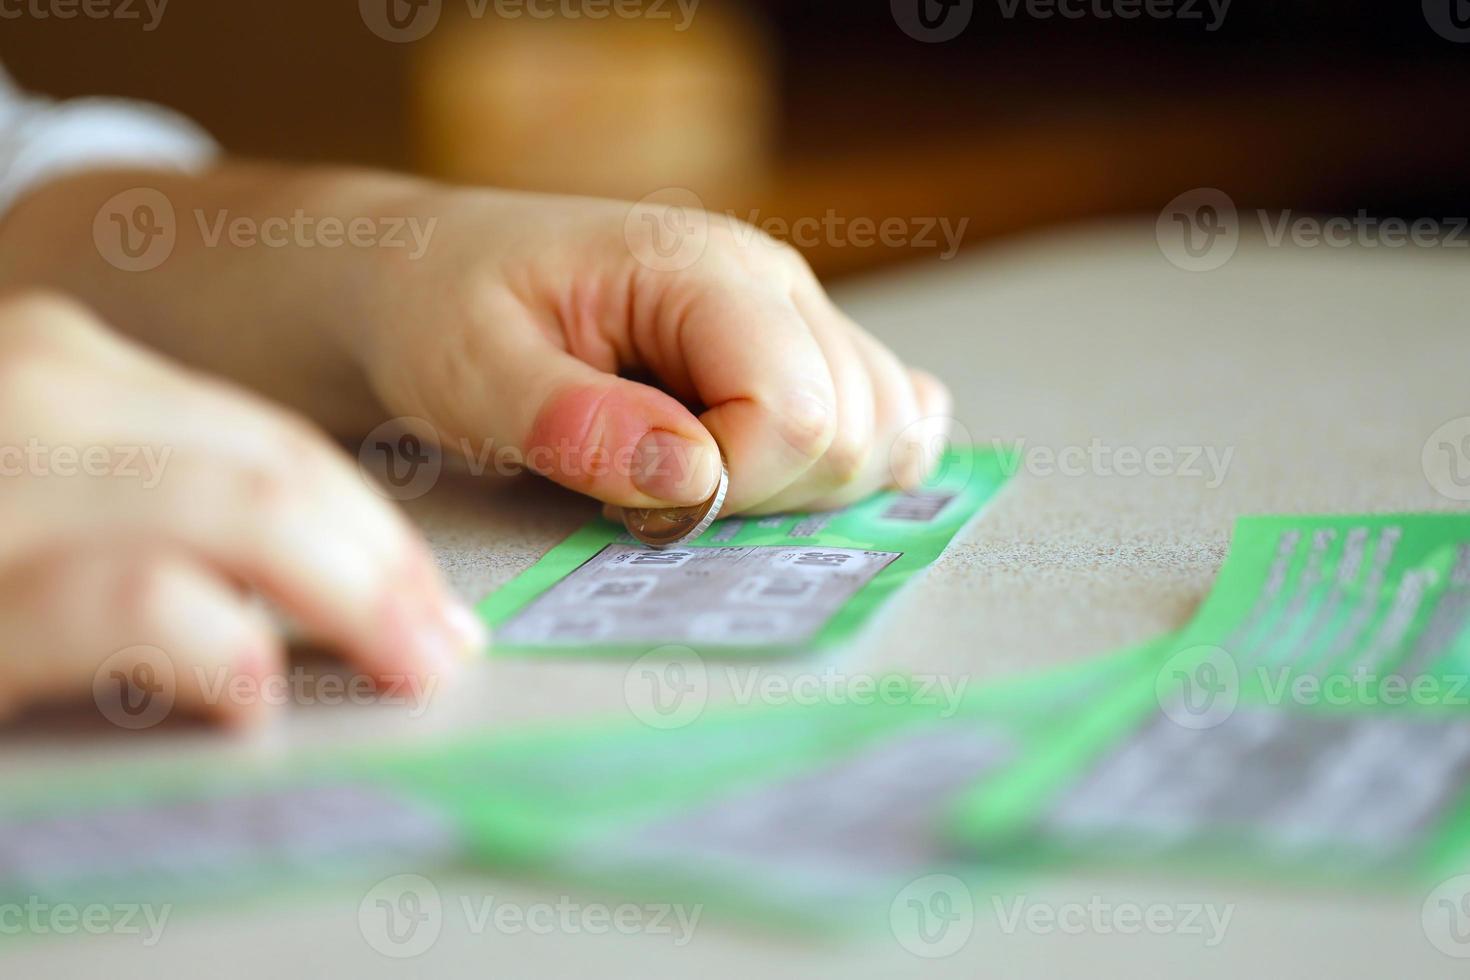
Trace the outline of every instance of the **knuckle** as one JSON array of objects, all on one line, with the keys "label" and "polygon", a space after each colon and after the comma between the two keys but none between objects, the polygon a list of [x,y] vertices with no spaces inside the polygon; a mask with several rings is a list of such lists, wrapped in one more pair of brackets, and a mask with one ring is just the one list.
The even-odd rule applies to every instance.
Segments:
[{"label": "knuckle", "polygon": [[239,494],[249,512],[267,520],[282,517],[292,510],[298,501],[297,480],[291,466],[282,462],[278,463],[257,462],[244,466],[238,477]]},{"label": "knuckle", "polygon": [[[160,557],[144,557],[119,569],[116,590],[116,604],[123,616],[123,622],[139,625],[156,624],[167,617],[172,606],[171,600],[179,580],[178,568],[174,563]],[[140,637],[146,640],[154,637]]]},{"label": "knuckle", "polygon": [[871,454],[871,443],[860,434],[849,429],[840,430],[833,438],[824,457],[824,462],[831,477],[840,485],[848,484],[857,478],[864,470]]},{"label": "knuckle", "polygon": [[816,462],[825,456],[834,441],[836,429],[834,413],[823,419],[816,416],[792,416],[788,414],[780,417],[780,433],[786,444],[801,457],[811,462]]},{"label": "knuckle", "polygon": [[221,516],[227,514],[230,521],[265,534],[300,511],[302,497],[296,463],[283,453],[251,452],[247,455],[224,455],[218,452],[191,453],[178,461],[179,465],[171,470],[169,483],[180,520],[191,526],[207,527],[217,525]]}]

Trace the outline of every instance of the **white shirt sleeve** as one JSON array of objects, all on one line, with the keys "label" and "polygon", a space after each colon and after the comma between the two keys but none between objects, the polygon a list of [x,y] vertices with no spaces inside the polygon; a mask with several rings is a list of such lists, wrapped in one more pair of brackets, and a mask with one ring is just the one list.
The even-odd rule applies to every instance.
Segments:
[{"label": "white shirt sleeve", "polygon": [[216,145],[204,131],[180,115],[153,105],[120,99],[88,98],[61,102],[22,94],[0,67],[0,217],[27,190],[63,175],[106,166],[141,166],[190,171],[206,167],[219,152]]}]

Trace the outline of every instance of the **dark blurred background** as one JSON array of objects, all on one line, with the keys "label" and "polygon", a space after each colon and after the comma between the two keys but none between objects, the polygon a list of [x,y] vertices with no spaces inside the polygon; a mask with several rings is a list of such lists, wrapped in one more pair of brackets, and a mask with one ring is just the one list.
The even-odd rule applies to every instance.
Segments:
[{"label": "dark blurred background", "polygon": [[[24,86],[55,95],[118,94],[161,102],[194,117],[238,155],[398,167],[462,181],[635,198],[667,186],[690,188],[710,207],[765,221],[810,216],[968,219],[967,243],[1096,215],[1153,211],[1190,187],[1219,186],[1245,207],[1443,217],[1470,213],[1470,131],[1462,99],[1470,90],[1470,4],[1460,0],[1236,0],[1220,15],[1206,0],[1149,0],[1158,16],[1141,0],[1061,0],[1076,17],[1046,16],[1047,1],[830,0],[800,4],[722,0],[518,0],[171,0],[157,17],[141,0],[94,0],[114,12],[107,17],[55,16],[80,0],[0,0],[0,60]],[[841,275],[933,252],[913,243],[858,248],[830,239],[806,247],[819,272]],[[1139,17],[1105,16],[1131,7]]]}]

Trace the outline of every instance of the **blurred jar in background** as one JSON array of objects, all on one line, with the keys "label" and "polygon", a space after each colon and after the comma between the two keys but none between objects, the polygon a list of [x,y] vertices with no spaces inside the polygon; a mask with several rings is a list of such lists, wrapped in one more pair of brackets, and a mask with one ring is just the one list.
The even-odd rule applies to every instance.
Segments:
[{"label": "blurred jar in background", "polygon": [[[776,98],[769,45],[761,27],[742,11],[705,0],[686,13],[673,3],[632,5],[579,3],[575,0],[526,0],[525,4],[489,0],[480,16],[448,19],[415,51],[413,106],[418,162],[424,173],[448,180],[513,188],[637,199],[668,186],[694,191],[710,208],[759,195],[770,179]],[[619,16],[630,8],[644,12],[642,17]]]}]

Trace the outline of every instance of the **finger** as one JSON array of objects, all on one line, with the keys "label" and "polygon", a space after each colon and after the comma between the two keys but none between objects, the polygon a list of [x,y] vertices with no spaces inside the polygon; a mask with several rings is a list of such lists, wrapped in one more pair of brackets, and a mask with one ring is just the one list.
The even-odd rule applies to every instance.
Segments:
[{"label": "finger", "polygon": [[[719,447],[700,421],[675,398],[653,387],[617,376],[618,363],[599,352],[590,363],[547,340],[560,329],[507,330],[502,321],[529,316],[521,303],[508,296],[494,303],[490,329],[475,333],[471,350],[441,352],[433,369],[443,373],[442,383],[426,388],[417,382],[402,387],[397,402],[420,406],[450,450],[490,443],[517,447],[528,468],[574,490],[615,505],[634,507],[662,507],[697,504],[714,494],[720,473]],[[489,377],[457,377],[460,370]]]},{"label": "finger", "polygon": [[340,451],[288,416],[276,415],[230,392],[195,392],[191,401],[169,396],[173,419],[152,417],[164,410],[153,404],[130,409],[127,401],[103,398],[99,404],[114,405],[101,436],[126,446],[134,435],[153,439],[162,464],[145,478],[128,478],[114,474],[21,482],[24,498],[9,501],[27,516],[27,532],[11,537],[9,549],[54,547],[56,541],[108,541],[113,547],[163,546],[187,552],[257,589],[292,614],[309,636],[335,648],[368,671],[379,676],[446,673],[484,640],[482,628],[445,591],[425,546],[396,511],[370,491]]},{"label": "finger", "polygon": [[953,404],[952,397],[946,385],[930,372],[916,368],[909,368],[909,375],[918,399],[921,416],[919,441],[924,449],[920,467],[925,477],[936,469],[948,443],[953,424]]},{"label": "finger", "polygon": [[770,499],[794,483],[828,451],[837,429],[836,386],[823,349],[791,299],[786,282],[761,282],[727,270],[720,274],[692,274],[678,280],[666,305],[680,314],[663,318],[654,334],[639,343],[640,357],[660,379],[680,391],[682,380],[707,409],[699,418],[721,447],[729,466],[730,482],[725,512],[737,513]]},{"label": "finger", "polygon": [[874,384],[865,362],[854,344],[850,326],[813,281],[811,291],[797,290],[796,303],[822,350],[834,380],[836,400],[836,430],[828,448],[821,458],[790,486],[772,498],[748,509],[749,513],[758,514],[802,509],[843,489],[863,474],[873,450],[875,419]]},{"label": "finger", "polygon": [[915,485],[923,479],[922,459],[914,456],[915,423],[921,418],[918,397],[908,371],[888,349],[854,324],[852,328],[853,342],[872,380],[875,404],[874,446],[860,475],[838,491],[812,502],[813,509],[828,509],[845,506],[860,500],[885,487]]},{"label": "finger", "polygon": [[261,699],[238,696],[241,691],[258,690],[260,680],[284,666],[283,645],[267,615],[251,598],[213,572],[180,555],[158,552],[140,555],[95,551],[56,552],[19,568],[0,579],[0,714],[12,713],[29,704],[94,699],[107,718],[130,727],[147,727],[174,713],[206,716],[237,724],[259,719],[265,707]]}]

